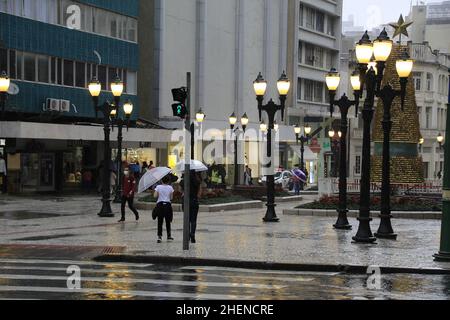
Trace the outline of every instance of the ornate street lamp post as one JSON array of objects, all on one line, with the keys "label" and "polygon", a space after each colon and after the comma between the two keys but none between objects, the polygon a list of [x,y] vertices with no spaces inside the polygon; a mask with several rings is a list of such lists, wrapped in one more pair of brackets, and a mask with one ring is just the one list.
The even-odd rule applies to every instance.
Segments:
[{"label": "ornate street lamp post", "polygon": [[[450,262],[450,155],[447,153],[450,152],[450,139],[445,139],[445,148],[444,146],[445,153],[444,157],[445,161],[444,166],[443,191],[443,207],[442,216],[441,233],[440,248],[439,252],[434,256],[436,261]],[[450,138],[450,113],[447,113],[446,128],[446,136]],[[447,107],[450,107],[450,84],[449,87],[449,94]],[[443,139],[439,139],[441,144],[444,142],[444,138],[441,133],[440,136]],[[450,68],[449,71],[449,81],[450,79]]]},{"label": "ornate street lamp post", "polygon": [[242,132],[239,127],[236,126],[238,120],[234,112],[229,118],[230,127],[232,131],[233,131],[235,135],[234,146],[234,164],[235,168],[234,181],[234,186],[240,185],[239,184],[239,174],[238,153],[238,141],[241,131],[244,135],[249,121],[249,119],[246,113],[242,116],[240,122],[241,120]]},{"label": "ornate street lamp post", "polygon": [[[301,135],[302,129],[299,125],[298,125],[294,127],[294,131],[296,135],[296,142],[298,145],[300,141],[301,150],[300,148],[301,153],[300,162],[300,170],[305,173],[305,163],[304,158],[305,144],[309,141],[312,128],[308,125],[305,126],[303,130],[304,135]],[[304,184],[305,183],[301,182],[301,188],[303,191]]]},{"label": "ornate street lamp post", "polygon": [[117,113],[117,109],[120,103],[120,98],[123,92],[124,87],[123,83],[117,75],[110,87],[114,97],[114,103],[104,102],[102,106],[99,105],[99,98],[101,91],[101,84],[95,76],[89,84],[89,90],[93,100],[96,117],[100,111],[103,115],[104,137],[104,158],[102,196],[102,207],[100,212],[98,215],[101,217],[114,217],[111,207],[111,185],[110,181],[111,159],[110,138],[111,126],[111,113],[115,110]]},{"label": "ornate street lamp post", "polygon": [[276,105],[272,99],[267,104],[263,104],[267,87],[267,83],[260,72],[254,83],[254,89],[258,103],[259,119],[262,120],[262,111],[267,112],[269,123],[267,129],[267,156],[270,161],[265,167],[272,171],[267,176],[267,211],[263,221],[268,222],[278,222],[279,220],[275,211],[275,190],[274,171],[272,157],[272,132],[275,128],[274,124],[275,120],[275,116],[278,111],[281,111],[281,119],[284,120],[284,116],[285,104],[290,87],[291,84],[284,71],[277,83],[277,87],[279,95],[280,105]]},{"label": "ornate street lamp post", "polygon": [[[339,173],[339,198],[338,219],[334,227],[336,229],[345,230],[349,230],[353,227],[349,223],[347,216],[348,211],[347,206],[347,144],[348,122],[348,115],[349,109],[355,105],[356,115],[358,111],[361,89],[361,83],[359,75],[357,73],[353,73],[351,79],[355,100],[351,100],[344,94],[340,99],[336,101],[335,98],[338,87],[340,83],[340,74],[334,69],[331,70],[326,77],[326,81],[329,92],[330,100],[330,114],[333,118],[334,110],[334,106],[338,106],[341,114],[340,131],[339,130],[340,148]],[[331,135],[330,138],[334,138]]]},{"label": "ornate street lamp post", "polygon": [[412,71],[413,63],[405,51],[403,58],[396,63],[397,72],[400,78],[401,90],[394,90],[390,84],[385,85],[382,90],[378,93],[378,97],[382,100],[384,108],[384,112],[382,124],[384,133],[382,162],[382,178],[381,201],[381,220],[379,228],[375,235],[378,238],[391,239],[395,240],[398,236],[394,232],[391,221],[391,211],[390,196],[391,192],[390,179],[390,136],[392,127],[391,112],[392,103],[396,97],[401,97],[401,106],[403,111],[408,79]]},{"label": "ornate street lamp post", "polygon": [[[195,158],[195,124],[196,123],[192,122],[190,127],[191,141],[191,160],[194,160]],[[195,116],[196,121],[200,124],[205,120],[206,116],[203,112],[201,108],[196,114],[196,118]]]},{"label": "ornate street lamp post", "polygon": [[129,100],[123,105],[123,109],[125,116],[125,120],[118,114],[120,109],[116,108],[111,111],[111,115],[112,125],[117,125],[118,129],[118,149],[116,161],[118,170],[117,179],[118,181],[116,190],[115,195],[114,203],[121,203],[122,193],[123,172],[122,163],[122,153],[123,131],[123,126],[126,125],[128,131],[130,118],[133,111],[133,104]]},{"label": "ornate street lamp post", "polygon": [[0,106],[1,110],[0,119],[1,121],[4,117],[4,115],[6,104],[6,103],[8,96],[8,92],[10,85],[10,80],[5,71],[0,72]]}]

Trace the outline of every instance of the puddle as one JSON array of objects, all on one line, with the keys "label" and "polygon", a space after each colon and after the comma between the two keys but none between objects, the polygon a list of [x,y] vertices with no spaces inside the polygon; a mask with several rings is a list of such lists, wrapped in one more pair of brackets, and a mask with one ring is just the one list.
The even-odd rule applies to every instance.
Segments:
[{"label": "puddle", "polygon": [[26,211],[9,211],[7,212],[0,212],[0,219],[13,220],[23,220],[34,219],[49,218],[53,218],[62,216],[61,214],[51,213],[36,212]]},{"label": "puddle", "polygon": [[15,241],[42,241],[47,240],[64,238],[76,236],[73,234],[59,234],[59,235],[41,236],[27,237],[23,238],[13,239]]}]

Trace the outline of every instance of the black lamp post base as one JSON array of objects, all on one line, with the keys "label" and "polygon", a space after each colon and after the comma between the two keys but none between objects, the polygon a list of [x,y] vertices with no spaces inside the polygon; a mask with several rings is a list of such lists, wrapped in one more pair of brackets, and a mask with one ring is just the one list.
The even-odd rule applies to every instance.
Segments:
[{"label": "black lamp post base", "polygon": [[277,216],[275,212],[275,205],[273,204],[268,204],[267,207],[268,208],[265,216],[263,219],[263,221],[268,223],[275,222],[279,222],[280,220]]},{"label": "black lamp post base", "polygon": [[370,224],[371,218],[357,218],[360,222],[359,228],[356,236],[352,238],[355,244],[356,243],[375,243],[377,239],[374,237],[372,233],[370,228]]},{"label": "black lamp post base", "polygon": [[376,234],[375,232],[375,237],[381,239],[393,240],[397,240],[397,237],[398,235],[394,233],[387,233],[377,232]]},{"label": "black lamp post base", "polygon": [[352,227],[349,222],[347,216],[348,210],[338,210],[338,214],[339,214],[337,222],[333,226],[335,229],[340,230],[351,230],[352,228]]},{"label": "black lamp post base", "polygon": [[436,254],[433,256],[435,261],[442,262],[450,262],[450,252],[443,252],[441,251],[437,254]]},{"label": "black lamp post base", "polygon": [[390,213],[386,213],[388,214],[381,214],[380,216],[381,220],[379,228],[375,235],[378,238],[384,239],[395,240],[397,239],[397,234],[395,234],[391,223],[391,219],[392,217]]},{"label": "black lamp post base", "polygon": [[98,215],[99,217],[103,217],[108,218],[108,217],[112,217],[116,216],[112,213],[111,204],[111,200],[109,199],[107,200],[103,199],[102,201],[103,203],[102,208],[99,214]]}]

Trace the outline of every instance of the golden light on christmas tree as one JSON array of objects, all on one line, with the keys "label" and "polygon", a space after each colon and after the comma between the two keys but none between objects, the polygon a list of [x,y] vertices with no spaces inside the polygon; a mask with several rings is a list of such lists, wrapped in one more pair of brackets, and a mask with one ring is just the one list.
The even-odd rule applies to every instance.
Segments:
[{"label": "golden light on christmas tree", "polygon": [[[401,105],[401,96],[396,97],[392,105],[391,111],[392,119],[392,128],[390,136],[390,145],[391,159],[390,163],[391,173],[391,184],[416,184],[424,182],[423,171],[423,161],[418,152],[418,146],[422,137],[415,94],[414,82],[411,74],[409,74],[403,112]],[[373,128],[373,135],[372,139],[375,144],[375,152],[372,158],[372,164],[371,181],[379,183],[382,179],[382,163],[383,129],[382,125],[384,110],[384,105],[380,98],[376,107]],[[382,84],[382,86],[389,84],[396,90],[400,90],[400,80],[396,62],[401,60],[405,52],[409,52],[409,47],[397,44],[393,46],[392,52],[386,63],[386,68]]]}]

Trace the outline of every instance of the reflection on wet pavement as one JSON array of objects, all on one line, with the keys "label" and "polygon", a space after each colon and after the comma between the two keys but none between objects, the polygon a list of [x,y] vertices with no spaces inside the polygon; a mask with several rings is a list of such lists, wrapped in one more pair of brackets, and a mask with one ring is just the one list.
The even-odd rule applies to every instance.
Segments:
[{"label": "reflection on wet pavement", "polygon": [[[367,276],[336,273],[304,272],[242,269],[236,268],[191,266],[155,265],[142,265],[122,263],[99,263],[87,261],[23,260],[14,260],[0,259],[0,299],[73,299],[77,300],[94,299],[172,299],[195,300],[211,299],[230,300],[331,300],[422,299],[446,300],[450,293],[450,276],[410,275],[381,275],[381,290],[372,290],[367,287]],[[71,265],[79,265],[81,272],[81,289],[67,290],[67,268]]]}]

